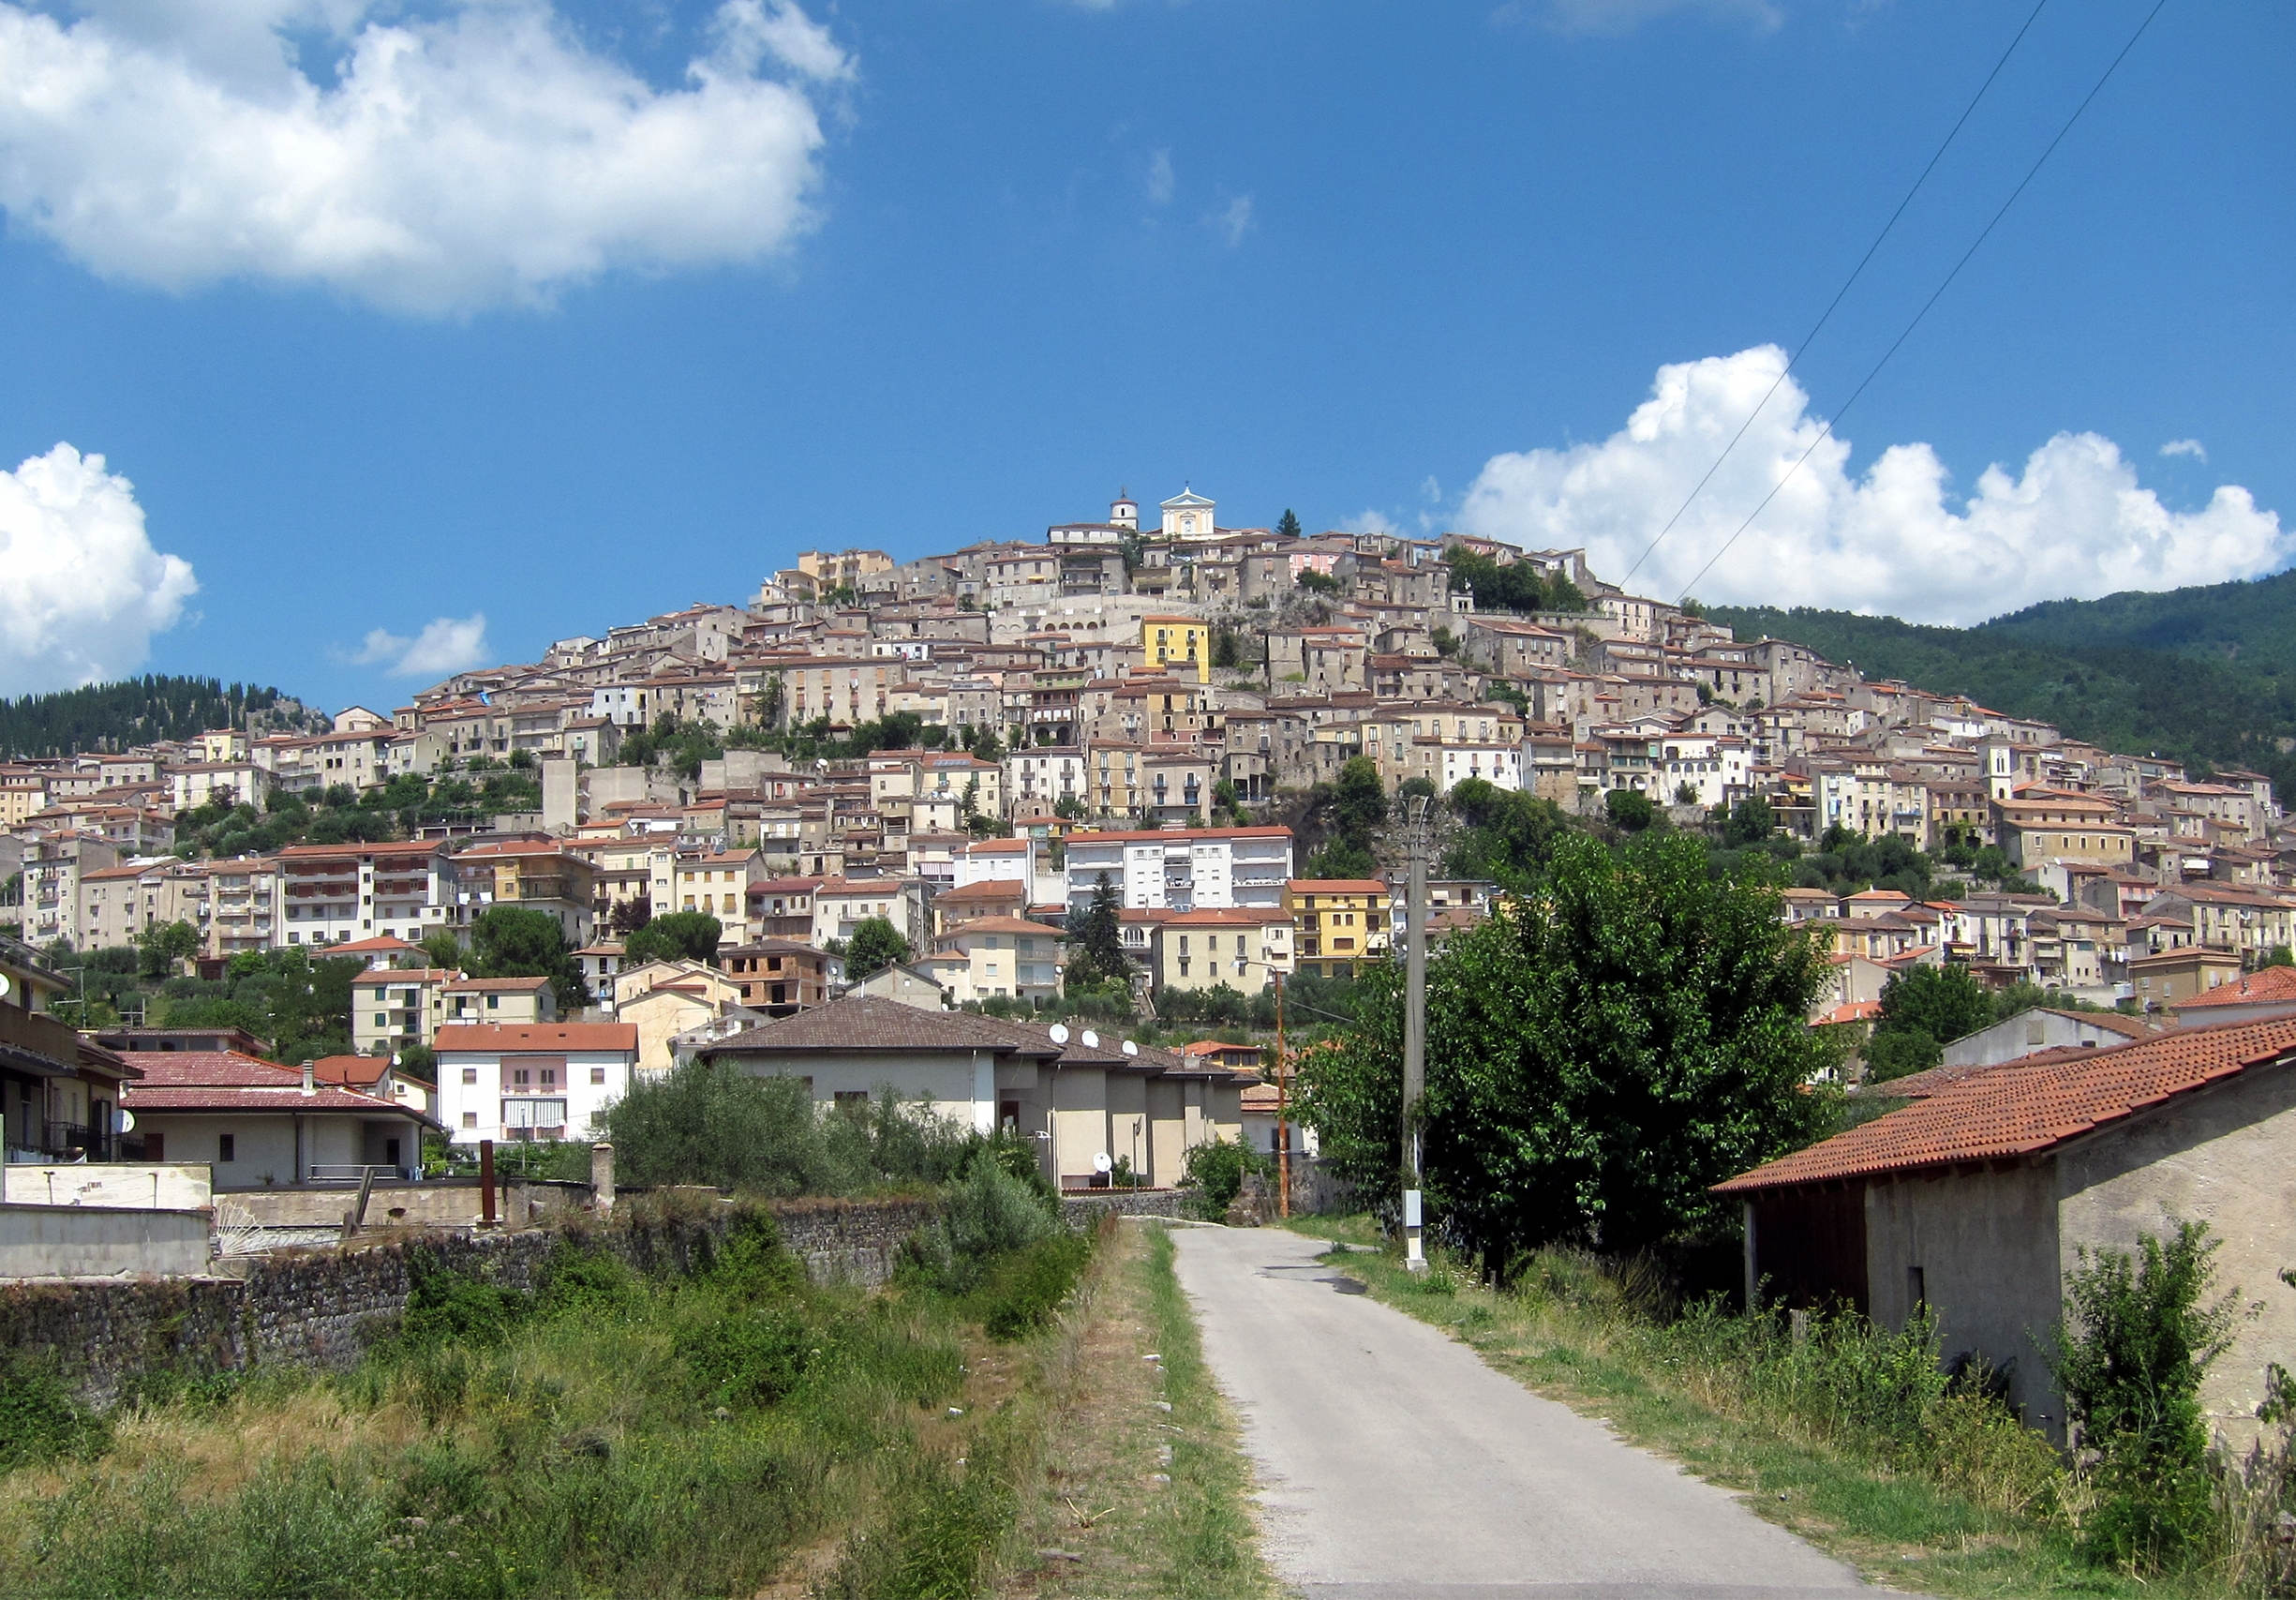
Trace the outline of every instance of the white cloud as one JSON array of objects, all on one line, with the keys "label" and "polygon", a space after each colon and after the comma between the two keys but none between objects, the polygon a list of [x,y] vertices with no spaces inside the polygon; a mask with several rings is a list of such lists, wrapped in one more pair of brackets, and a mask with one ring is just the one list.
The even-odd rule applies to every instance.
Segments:
[{"label": "white cloud", "polygon": [[131,482],[106,470],[105,458],[59,442],[47,455],[27,459],[12,473],[0,473],[0,694],[40,692],[120,678],[144,663],[152,635],[172,628],[198,585],[188,562],[153,549]]},{"label": "white cloud", "polygon": [[1206,220],[1223,236],[1230,247],[1238,246],[1254,222],[1254,203],[1249,194],[1233,197],[1225,207],[1210,216]]},{"label": "white cloud", "polygon": [[367,633],[361,650],[348,658],[355,665],[383,665],[392,676],[438,680],[483,664],[489,654],[484,613],[465,619],[438,618],[427,624],[412,638],[395,636],[380,627]]},{"label": "white cloud", "polygon": [[1504,22],[1532,22],[1561,33],[1615,35],[1626,33],[1660,18],[1681,12],[1700,13],[1725,22],[1749,22],[1763,32],[1781,26],[1785,19],[1782,7],[1771,0],[1511,0],[1495,10],[1493,20]]},{"label": "white cloud", "polygon": [[1176,186],[1175,172],[1169,149],[1160,148],[1152,153],[1145,183],[1147,197],[1152,205],[1168,204],[1173,197]]},{"label": "white cloud", "polygon": [[[578,40],[544,0],[450,0],[427,15],[368,19],[369,0],[211,0],[207,5],[96,0],[71,23],[0,0],[0,207],[101,276],[180,291],[235,277],[323,285],[382,307],[420,314],[456,314],[497,306],[546,304],[556,289],[616,270],[645,273],[761,260],[810,228],[821,124],[807,92],[760,73],[769,61],[798,78],[831,84],[851,79],[852,62],[794,3],[730,0],[716,12],[713,51],[690,62],[683,84],[662,91]],[[307,72],[286,37],[290,28],[341,53]]]},{"label": "white cloud", "polygon": [[1394,536],[1403,534],[1406,531],[1384,514],[1375,509],[1368,508],[1342,520],[1337,531],[1353,533],[1370,533]]},{"label": "white cloud", "polygon": [[[1711,481],[1631,582],[1635,591],[1672,598],[1692,583],[1705,601],[1833,607],[1963,625],[2044,600],[2227,581],[2275,572],[2296,553],[2275,513],[2258,509],[2247,489],[2225,485],[2197,512],[2168,510],[2110,441],[2093,433],[2060,432],[2032,453],[2020,474],[1989,465],[1965,501],[1947,496],[1948,472],[1927,443],[1891,445],[1857,478],[1848,473],[1849,442],[1826,437],[1711,572],[1695,576],[1821,432],[1798,383],[1785,381]],[[1501,455],[1489,459],[1465,497],[1460,523],[1468,531],[1540,547],[1585,546],[1598,575],[1620,581],[1777,379],[1785,358],[1774,346],[1660,368],[1650,399],[1635,410],[1623,429],[1600,442]]]},{"label": "white cloud", "polygon": [[2160,447],[2159,453],[2163,457],[2183,456],[2191,456],[2205,464],[2207,460],[2207,452],[2199,441],[2188,438],[2169,441]]}]

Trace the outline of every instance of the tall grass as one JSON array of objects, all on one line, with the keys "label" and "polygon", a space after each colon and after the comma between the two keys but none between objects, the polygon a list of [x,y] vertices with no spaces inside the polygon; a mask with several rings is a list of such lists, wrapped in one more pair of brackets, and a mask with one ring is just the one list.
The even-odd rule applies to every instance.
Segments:
[{"label": "tall grass", "polygon": [[17,1473],[0,1492],[0,1591],[12,1595],[336,1596],[707,1595],[754,1592],[799,1545],[863,1519],[891,1482],[916,1471],[917,1427],[962,1389],[961,1326],[939,1306],[808,1287],[760,1213],[737,1230],[708,1269],[678,1281],[642,1279],[614,1260],[563,1245],[532,1296],[434,1270],[423,1276],[403,1326],[351,1373],[202,1404],[182,1400],[122,1417],[108,1457]]}]

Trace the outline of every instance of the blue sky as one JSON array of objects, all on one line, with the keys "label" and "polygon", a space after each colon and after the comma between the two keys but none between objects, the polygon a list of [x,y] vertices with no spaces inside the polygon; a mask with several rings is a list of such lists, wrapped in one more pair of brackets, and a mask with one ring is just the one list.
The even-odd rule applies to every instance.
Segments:
[{"label": "blue sky", "polygon": [[[896,5],[368,7],[356,0],[119,0],[46,11],[0,1],[0,468],[35,462],[0,487],[0,690],[18,692],[139,666],[271,682],[325,703],[398,704],[434,665],[533,657],[547,641],[701,599],[738,599],[805,546],[875,546],[904,558],[1097,512],[1121,484],[1151,501],[1193,483],[1232,525],[1453,527],[1591,547],[1608,574],[1658,530],[1816,318],[2029,8],[1909,0],[1527,0],[1494,7],[1233,0],[914,0]],[[2296,22],[2269,0],[2174,0],[1904,351],[1697,591],[1969,621],[2035,598],[2250,576],[2287,565],[2296,505],[2290,454]],[[2151,0],[2052,0],[1871,270],[1636,587],[1685,585],[1855,386],[2150,10]],[[459,134],[369,119],[334,146],[357,52],[395,42],[415,64],[400,85],[470,116]],[[66,113],[5,87],[94,60],[118,81]]]}]

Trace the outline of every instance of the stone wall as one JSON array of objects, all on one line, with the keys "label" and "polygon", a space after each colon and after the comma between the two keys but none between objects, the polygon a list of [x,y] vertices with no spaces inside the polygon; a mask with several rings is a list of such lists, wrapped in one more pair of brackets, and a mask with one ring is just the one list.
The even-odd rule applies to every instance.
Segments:
[{"label": "stone wall", "polygon": [[[554,1227],[485,1233],[444,1231],[369,1234],[351,1246],[246,1256],[223,1264],[234,1276],[0,1286],[0,1346],[56,1356],[84,1399],[107,1406],[144,1369],[170,1364],[205,1370],[233,1370],[266,1362],[340,1369],[355,1363],[377,1329],[404,1312],[411,1285],[410,1254],[429,1251],[447,1268],[523,1291],[534,1288],[538,1270],[566,1234]],[[932,1212],[929,1201],[799,1202],[772,1207],[786,1243],[816,1282],[885,1283],[903,1243]],[[703,1265],[735,1213],[731,1204],[706,1197],[670,1205],[625,1207],[613,1220],[578,1223],[582,1236],[646,1272],[680,1276]]]},{"label": "stone wall", "polygon": [[1062,1201],[1064,1216],[1071,1227],[1090,1228],[1103,1214],[1178,1219],[1191,1215],[1186,1204],[1193,1196],[1186,1191],[1172,1189],[1121,1190],[1111,1189],[1066,1194]]}]

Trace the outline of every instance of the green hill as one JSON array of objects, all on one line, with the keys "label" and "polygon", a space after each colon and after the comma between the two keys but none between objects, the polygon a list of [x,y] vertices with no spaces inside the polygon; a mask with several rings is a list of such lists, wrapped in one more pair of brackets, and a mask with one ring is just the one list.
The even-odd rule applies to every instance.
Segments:
[{"label": "green hill", "polygon": [[322,717],[277,690],[188,677],[148,676],[137,679],[0,701],[0,758],[52,756],[124,749],[155,740],[186,740],[209,729],[231,725],[261,731],[296,731],[326,725]]},{"label": "green hill", "polygon": [[2296,676],[2296,570],[2262,579],[2156,592],[2126,591],[2094,601],[2062,601],[2040,604],[1984,623],[1979,631],[2055,649],[2132,648],[2235,663],[2276,678]]},{"label": "green hill", "polygon": [[[1925,691],[1966,695],[2004,713],[2050,721],[2070,735],[2115,751],[2171,755],[2202,769],[2237,764],[2268,773],[2285,793],[2296,776],[2296,670],[2284,677],[2263,665],[2273,647],[2253,650],[2220,627],[2210,633],[2198,621],[2209,603],[2184,599],[2220,591],[2198,589],[2041,606],[1969,630],[1908,624],[1894,619],[1809,609],[1708,607],[1708,615],[1748,639],[1767,635],[1802,645],[1839,664],[1854,665],[1870,679],[1901,679]],[[2235,610],[2246,636],[2271,641],[2273,618],[2252,593],[2282,579],[2227,587],[2250,591]],[[2296,586],[2275,591],[2296,605]],[[2139,638],[2179,641],[2141,645]]]}]

